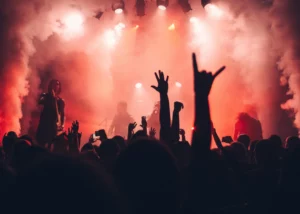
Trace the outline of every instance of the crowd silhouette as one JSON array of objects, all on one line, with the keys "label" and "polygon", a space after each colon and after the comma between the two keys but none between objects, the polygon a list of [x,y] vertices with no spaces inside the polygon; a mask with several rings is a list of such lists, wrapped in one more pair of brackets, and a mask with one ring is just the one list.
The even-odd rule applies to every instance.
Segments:
[{"label": "crowd silhouette", "polygon": [[[196,55],[192,55],[194,78],[194,90],[195,104],[194,127],[191,143],[187,142],[184,131],[180,126],[180,113],[184,107],[180,102],[174,102],[174,110],[171,118],[170,105],[168,95],[168,77],[161,71],[154,74],[158,84],[151,86],[160,96],[159,108],[156,112],[159,116],[159,124],[155,123],[155,127],[149,127],[145,118],[141,118],[141,130],[135,131],[137,125],[127,113],[125,120],[129,123],[126,129],[116,125],[119,117],[115,117],[113,127],[119,135],[109,139],[103,130],[98,132],[101,141],[100,146],[95,146],[93,136],[86,144],[81,145],[80,121],[74,121],[72,127],[43,146],[37,144],[35,140],[28,135],[18,136],[12,130],[3,137],[1,150],[0,195],[1,210],[5,213],[27,212],[32,213],[71,213],[75,212],[90,213],[131,213],[135,214],[174,213],[290,213],[299,211],[298,204],[300,189],[300,138],[291,135],[284,143],[277,134],[263,140],[261,128],[252,128],[248,134],[240,123],[233,140],[229,135],[223,139],[219,137],[210,115],[209,94],[214,81],[226,68],[222,67],[214,73],[198,70]],[[212,139],[216,144],[218,149],[211,149]],[[246,120],[252,120],[247,115],[239,115]],[[126,109],[126,104],[122,103],[119,110]],[[124,130],[128,139],[123,138]]]}]

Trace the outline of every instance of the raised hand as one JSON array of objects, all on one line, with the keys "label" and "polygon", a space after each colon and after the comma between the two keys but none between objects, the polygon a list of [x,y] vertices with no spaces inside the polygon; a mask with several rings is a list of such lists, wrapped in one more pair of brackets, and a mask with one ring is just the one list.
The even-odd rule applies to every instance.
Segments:
[{"label": "raised hand", "polygon": [[147,128],[147,122],[146,117],[143,116],[141,120],[141,125],[140,125],[143,129]]},{"label": "raised hand", "polygon": [[161,94],[167,94],[168,92],[168,82],[169,76],[165,77],[167,78],[165,80],[164,74],[160,69],[158,73],[155,72],[155,76],[158,83],[158,86],[156,86],[152,85],[151,87],[153,88]]},{"label": "raised hand", "polygon": [[180,129],[179,132],[180,135],[184,136],[185,134],[185,130],[184,129]]},{"label": "raised hand", "polygon": [[73,122],[72,125],[72,132],[74,133],[78,133],[79,129],[79,123],[77,120]]},{"label": "raised hand", "polygon": [[156,133],[156,129],[151,127],[150,130],[149,134],[151,138],[155,138]]},{"label": "raised hand", "polygon": [[194,89],[196,94],[201,94],[207,96],[209,95],[214,79],[223,71],[224,71],[226,67],[225,66],[221,67],[219,70],[218,69],[214,75],[210,72],[207,72],[204,70],[200,72],[199,73],[197,62],[195,53],[194,52],[192,56],[194,75]]},{"label": "raised hand", "polygon": [[174,104],[174,111],[178,112],[179,113],[184,107],[183,103],[176,101]]},{"label": "raised hand", "polygon": [[136,128],[137,124],[135,121],[134,123],[130,123],[128,127],[128,129],[130,132],[134,132],[132,131]]}]

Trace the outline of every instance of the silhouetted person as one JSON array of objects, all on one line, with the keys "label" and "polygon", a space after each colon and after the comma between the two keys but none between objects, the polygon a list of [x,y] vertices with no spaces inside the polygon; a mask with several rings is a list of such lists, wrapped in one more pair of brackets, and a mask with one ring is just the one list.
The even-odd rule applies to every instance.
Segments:
[{"label": "silhouetted person", "polygon": [[125,102],[120,102],[117,107],[117,113],[114,118],[110,128],[109,133],[114,136],[117,135],[124,137],[127,136],[128,128],[128,124],[133,122],[134,121],[127,111],[127,103]]},{"label": "silhouetted person", "polygon": [[58,132],[63,130],[64,126],[64,122],[65,115],[64,111],[65,105],[64,100],[59,96],[61,92],[61,83],[57,80],[51,80],[48,87],[48,92],[41,95],[39,99],[38,103],[43,106],[43,110],[42,110],[36,136],[37,141],[41,146],[45,146],[46,143],[50,144],[55,137],[57,136]]},{"label": "silhouetted person", "polygon": [[235,125],[234,138],[234,140],[237,140],[238,136],[244,134],[248,135],[249,136],[251,140],[261,140],[262,138],[262,129],[260,121],[253,118],[248,114],[246,113],[240,113],[238,116],[237,121]]},{"label": "silhouetted person", "polygon": [[154,107],[153,111],[149,117],[147,123],[147,124],[149,128],[154,128],[158,133],[160,130],[160,102],[157,102]]}]

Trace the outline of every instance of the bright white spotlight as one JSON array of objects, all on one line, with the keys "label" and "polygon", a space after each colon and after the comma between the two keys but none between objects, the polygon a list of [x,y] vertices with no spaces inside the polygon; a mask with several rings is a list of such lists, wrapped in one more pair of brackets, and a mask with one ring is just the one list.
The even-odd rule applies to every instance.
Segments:
[{"label": "bright white spotlight", "polygon": [[165,9],[166,11],[166,6],[162,5],[159,5],[158,7],[159,9],[164,11]]},{"label": "bright white spotlight", "polygon": [[120,14],[123,13],[123,12],[125,8],[125,2],[122,0],[114,0],[112,4],[112,9],[116,14]]},{"label": "bright white spotlight", "polygon": [[135,87],[138,89],[140,89],[142,87],[142,83],[136,83]]},{"label": "bright white spotlight", "polygon": [[197,23],[198,21],[199,20],[195,17],[191,17],[189,21],[192,23]]},{"label": "bright white spotlight", "polygon": [[123,13],[123,9],[121,8],[119,8],[114,11],[116,14],[120,14]]},{"label": "bright white spotlight", "polygon": [[76,12],[69,14],[64,18],[63,22],[68,30],[74,32],[80,32],[82,29],[82,25],[84,21],[83,16],[79,13],[74,13]]},{"label": "bright white spotlight", "polygon": [[181,88],[182,86],[183,85],[179,82],[177,82],[175,83],[176,87]]},{"label": "bright white spotlight", "polygon": [[224,14],[222,10],[217,6],[214,4],[211,3],[207,4],[204,8],[206,12],[207,12],[209,16],[217,18],[219,18]]}]

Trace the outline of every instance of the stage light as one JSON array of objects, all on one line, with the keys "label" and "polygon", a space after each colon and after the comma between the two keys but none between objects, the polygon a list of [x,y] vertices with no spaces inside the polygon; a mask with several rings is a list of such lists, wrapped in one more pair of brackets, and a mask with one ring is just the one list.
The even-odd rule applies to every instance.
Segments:
[{"label": "stage light", "polygon": [[137,15],[138,16],[144,16],[145,14],[145,0],[136,0],[136,6],[135,4]]},{"label": "stage light", "polygon": [[210,3],[205,6],[205,10],[208,14],[210,16],[215,18],[219,18],[224,14],[222,10],[216,5]]},{"label": "stage light", "polygon": [[179,82],[177,82],[175,83],[176,87],[181,88],[182,86],[183,85]]},{"label": "stage light", "polygon": [[184,13],[186,13],[192,10],[190,3],[189,5],[189,0],[178,0],[178,2],[182,9]]},{"label": "stage light", "polygon": [[167,8],[169,4],[169,0],[157,0],[157,5],[160,10],[166,10],[166,8]]},{"label": "stage light", "polygon": [[65,25],[69,30],[76,31],[80,30],[82,27],[83,22],[83,18],[81,14],[79,13],[73,13],[68,15],[67,15],[64,20],[64,23]]},{"label": "stage light", "polygon": [[142,83],[136,83],[135,87],[138,89],[140,89],[142,87]]},{"label": "stage light", "polygon": [[196,129],[193,127],[190,129],[193,131]]},{"label": "stage light", "polygon": [[123,13],[125,6],[125,4],[123,0],[118,0],[120,1],[115,1],[112,5],[112,9],[116,14],[120,14]]},{"label": "stage light", "polygon": [[202,7],[205,8],[206,6],[207,5],[211,3],[211,1],[209,0],[201,0]]},{"label": "stage light", "polygon": [[191,17],[190,20],[191,23],[197,23],[198,22],[198,18],[195,17]]},{"label": "stage light", "polygon": [[175,30],[175,24],[174,23],[172,24],[168,27],[168,31],[169,30],[172,31],[170,30]]}]

